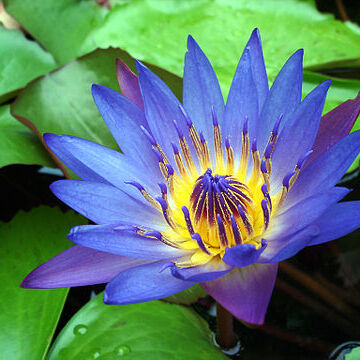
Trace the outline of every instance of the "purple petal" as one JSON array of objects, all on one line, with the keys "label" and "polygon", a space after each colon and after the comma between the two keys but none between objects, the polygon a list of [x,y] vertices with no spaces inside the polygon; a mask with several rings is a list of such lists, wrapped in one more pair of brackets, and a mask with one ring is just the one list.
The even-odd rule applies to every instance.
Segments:
[{"label": "purple petal", "polygon": [[141,109],[143,110],[144,108],[143,102],[137,76],[130,69],[125,62],[119,59],[116,59],[116,67],[117,77],[121,92],[123,95],[135,104]]},{"label": "purple petal", "polygon": [[338,188],[334,188],[317,194],[303,200],[287,210],[273,217],[271,221],[271,224],[263,236],[268,240],[269,248],[271,247],[271,243],[286,236],[293,234],[310,224],[326,211],[328,207],[339,201],[351,191],[346,188]]},{"label": "purple petal", "polygon": [[246,118],[248,122],[248,128],[249,138],[252,139],[256,136],[257,132],[258,119],[259,115],[257,88],[253,76],[251,66],[251,58],[250,51],[245,48],[245,50],[240,60],[234,76],[227,100],[222,131],[225,137],[229,138],[231,144],[235,151],[236,157],[239,158],[241,151],[241,135]]},{"label": "purple petal", "polygon": [[107,252],[119,255],[130,257],[150,259],[166,259],[175,258],[183,256],[189,252],[169,246],[155,238],[149,238],[139,235],[134,228],[127,226],[122,226],[114,227],[114,225],[83,225],[72,228],[68,236],[69,240],[79,245],[85,246],[93,249]]},{"label": "purple petal", "polygon": [[258,146],[260,153],[263,151],[267,143],[272,129],[280,115],[286,115],[294,111],[296,107],[300,104],[302,91],[302,68],[303,50],[299,50],[290,57],[281,70],[274,81],[267,98],[262,109],[259,121],[257,138]]},{"label": "purple petal", "polygon": [[360,131],[356,131],[347,136],[319,156],[310,164],[304,169],[300,173],[299,177],[290,191],[284,204],[284,208],[291,206],[315,193],[328,189],[335,185],[341,178],[353,162],[360,151]]},{"label": "purple petal", "polygon": [[99,183],[85,181],[71,180],[62,180],[52,183],[50,187],[52,191],[59,199],[78,212],[89,219],[98,224],[107,224],[123,222],[140,223],[144,225],[153,226],[157,225],[157,228],[164,224],[163,217],[158,210],[149,205],[110,185]]},{"label": "purple petal", "polygon": [[[65,135],[45,134],[44,137],[48,146],[67,166],[85,180],[96,181],[100,181],[109,183],[127,192],[132,191],[130,186],[124,183],[127,181],[135,181],[139,182],[150,190],[156,193],[158,192],[157,181],[162,180],[152,178],[149,174],[149,170],[144,168],[138,164],[131,158],[103,146],[87,140],[72,136]],[[88,170],[97,175],[99,179],[95,179],[87,176]],[[138,191],[133,191],[134,195],[141,198]],[[158,163],[156,162],[150,166],[158,167]],[[67,157],[69,153],[73,158]]]},{"label": "purple petal", "polygon": [[264,322],[265,315],[275,282],[277,271],[277,264],[255,264],[241,268],[236,267],[230,272],[224,276],[215,280],[201,284],[204,289],[218,302],[235,316],[240,319],[249,323],[260,324]]},{"label": "purple petal", "polygon": [[341,104],[331,111],[322,117],[319,129],[313,147],[312,146],[313,152],[307,164],[309,164],[320,155],[327,150],[345,136],[348,135],[354,124],[360,112],[360,91],[356,98],[352,100],[348,100]]},{"label": "purple petal", "polygon": [[94,250],[77,245],[75,245],[56,256],[31,272],[22,282],[21,287],[26,288],[55,288],[79,286],[90,285],[108,282],[114,278],[119,272],[124,271],[132,267],[144,264],[149,262],[149,260],[129,258],[108,253]]},{"label": "purple petal", "polygon": [[185,62],[183,82],[183,99],[184,107],[194,123],[197,130],[202,132],[211,150],[213,147],[213,132],[211,120],[212,118],[212,107],[214,108],[218,122],[222,127],[224,108],[224,102],[220,87],[215,73],[208,59],[199,46],[190,35],[187,43],[188,51],[185,56]]},{"label": "purple petal", "polygon": [[268,80],[266,71],[262,49],[260,34],[258,28],[254,29],[248,42],[245,49],[248,49],[250,54],[252,75],[256,86],[259,106],[258,107],[259,111],[261,110],[267,96],[269,92]]},{"label": "purple petal", "polygon": [[295,255],[306,246],[308,245],[311,240],[316,236],[316,229],[311,225],[301,230],[294,234],[288,235],[269,241],[269,245],[266,250],[263,252],[258,260],[259,263],[277,263],[281,261],[285,260]]},{"label": "purple petal", "polygon": [[280,133],[274,149],[272,160],[272,173],[271,192],[276,193],[281,189],[283,177],[292,169],[294,169],[299,158],[311,149],[317,133],[326,96],[331,80],[327,80],[317,87],[309,94],[306,97],[296,109],[295,111],[284,118],[285,125]]},{"label": "purple petal", "polygon": [[183,114],[180,109],[181,104],[164,82],[144,65],[137,61],[136,64],[139,74],[139,81],[144,103],[145,115],[150,129],[153,136],[169,159],[172,159],[173,150],[170,142],[178,143],[179,138],[178,133],[173,122],[176,121],[179,130],[183,135],[189,144],[191,144],[188,128]]},{"label": "purple petal", "polygon": [[[98,109],[106,124],[121,149],[126,156],[132,158],[135,163],[151,172],[148,174],[156,179],[161,179],[161,172],[157,165],[158,161],[156,156],[149,141],[139,126],[147,126],[146,120],[143,112],[135,105],[122,95],[115,91],[104,86],[96,85],[92,85],[92,91],[93,97]],[[149,167],[149,163],[155,165]]]},{"label": "purple petal", "polygon": [[333,205],[314,222],[311,226],[317,234],[307,246],[316,245],[339,238],[359,228],[360,226],[360,201],[353,201],[351,202],[344,202]]},{"label": "purple petal", "polygon": [[224,275],[230,271],[231,271],[232,267],[226,264],[222,261],[214,258],[207,263],[203,265],[186,268],[179,268],[174,265],[171,269],[173,276],[180,279],[187,281],[200,282],[204,282],[208,281],[213,280]]},{"label": "purple petal", "polygon": [[243,244],[237,245],[231,248],[227,248],[224,255],[222,260],[229,265],[239,267],[245,267],[257,262],[258,258],[267,247],[267,242],[263,239],[261,248],[256,249],[255,245],[251,244]]},{"label": "purple petal", "polygon": [[119,305],[130,304],[160,299],[175,294],[195,284],[193,282],[180,280],[171,275],[171,271],[167,270],[161,271],[166,263],[167,262],[161,261],[139,266],[125,271],[121,273],[106,286],[104,297],[104,302],[107,304],[115,304]]},{"label": "purple petal", "polygon": [[73,155],[72,151],[67,150],[62,143],[62,137],[58,135],[50,133],[45,133],[43,136],[44,140],[52,152],[65,164],[71,169],[74,169],[78,176],[82,178],[90,181],[106,183],[108,182],[99,174],[94,171],[79,160]]}]

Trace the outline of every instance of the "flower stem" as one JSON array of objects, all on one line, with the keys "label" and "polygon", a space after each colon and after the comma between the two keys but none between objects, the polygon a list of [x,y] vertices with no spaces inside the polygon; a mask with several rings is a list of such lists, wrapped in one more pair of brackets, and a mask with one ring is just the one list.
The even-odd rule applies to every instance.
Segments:
[{"label": "flower stem", "polygon": [[216,340],[222,349],[230,349],[236,346],[238,340],[234,332],[233,319],[233,315],[218,303],[216,303],[217,315],[217,331]]}]

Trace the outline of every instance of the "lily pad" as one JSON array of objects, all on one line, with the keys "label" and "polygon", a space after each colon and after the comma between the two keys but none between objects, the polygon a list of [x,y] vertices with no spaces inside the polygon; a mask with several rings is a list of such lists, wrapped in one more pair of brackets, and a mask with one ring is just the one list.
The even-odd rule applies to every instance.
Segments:
[{"label": "lily pad", "polygon": [[1,46],[0,57],[0,103],[3,102],[13,96],[17,90],[25,86],[29,81],[50,71],[57,67],[52,55],[43,50],[36,42],[26,39],[20,30],[13,29],[11,30],[4,28],[0,23],[0,42]]},{"label": "lily pad", "polygon": [[0,106],[0,167],[11,164],[34,164],[52,167],[56,166],[55,165],[39,139],[33,132],[10,115],[10,105]]},{"label": "lily pad", "polygon": [[0,250],[2,258],[0,263],[1,301],[0,321],[2,328],[0,335],[0,360],[40,360],[44,358],[49,346],[67,295],[68,289],[44,290],[32,290],[20,288],[20,284],[24,277],[36,267],[67,248],[70,244],[66,239],[66,234],[71,227],[81,223],[85,223],[85,219],[71,212],[63,213],[57,208],[40,207],[27,213],[23,212],[18,213],[9,223],[0,223]]},{"label": "lily pad", "polygon": [[142,359],[151,360],[172,360],[195,359],[200,360],[227,359],[211,342],[211,334],[206,322],[191,309],[158,301],[122,306],[112,306],[103,304],[102,294],[100,294],[83,307],[68,323],[59,335],[50,351],[48,360],[86,360],[90,359],[107,360],[124,358],[138,360]]}]

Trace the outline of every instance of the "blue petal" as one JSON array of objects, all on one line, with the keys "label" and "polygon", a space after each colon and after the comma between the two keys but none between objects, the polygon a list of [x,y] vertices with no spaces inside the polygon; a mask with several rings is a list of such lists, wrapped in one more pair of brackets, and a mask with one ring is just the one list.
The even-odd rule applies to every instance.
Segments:
[{"label": "blue petal", "polygon": [[[90,141],[76,137],[65,135],[61,135],[47,134],[45,140],[50,148],[67,166],[85,180],[98,181],[106,182],[126,191],[132,186],[125,184],[125,181],[139,181],[146,189],[158,193],[157,181],[161,181],[161,179],[155,179],[149,176],[149,170],[151,166],[158,167],[158,163],[150,164],[145,169],[129,157],[127,157],[120,153]],[[87,171],[98,176],[99,180],[92,177],[87,177]]]},{"label": "blue petal", "polygon": [[159,240],[154,238],[147,238],[136,233],[136,229],[126,226],[102,225],[85,225],[75,227],[71,230],[68,236],[69,240],[79,245],[85,246],[93,249],[107,252],[123,256],[150,259],[168,259],[183,256],[189,252],[175,248],[165,244]]},{"label": "blue petal", "polygon": [[269,246],[261,255],[258,260],[259,263],[277,263],[284,260],[288,259],[296,254],[306,246],[308,245],[311,240],[316,236],[316,230],[312,226],[308,226],[294,234],[288,235],[269,242]]},{"label": "blue petal", "polygon": [[[302,68],[303,50],[298,50],[287,61],[277,76],[272,86],[262,109],[259,121],[257,139],[258,148],[261,154],[268,141],[272,129],[280,115],[286,115],[294,111],[296,107],[300,104],[302,92]],[[283,127],[283,121],[279,126]]]},{"label": "blue petal", "polygon": [[230,142],[235,150],[235,156],[240,153],[241,135],[243,128],[245,116],[249,119],[248,125],[249,137],[252,140],[257,134],[258,119],[260,112],[265,100],[269,93],[268,82],[263,56],[259,31],[256,28],[252,33],[239,62],[233,79],[227,100],[225,111],[223,129],[222,133],[226,136],[230,137]]},{"label": "blue petal", "polygon": [[137,61],[136,64],[139,74],[139,83],[143,98],[146,118],[150,129],[154,137],[171,162],[173,152],[171,142],[178,143],[179,137],[175,126],[173,122],[175,120],[180,131],[185,137],[188,143],[191,144],[191,140],[189,136],[189,131],[183,114],[180,109],[181,104],[164,82],[144,65]]},{"label": "blue petal", "polygon": [[359,228],[360,226],[360,201],[354,201],[350,202],[345,202],[336,204],[332,206],[310,226],[316,231],[316,236],[312,238],[308,246],[320,244],[329,241],[339,238]]},{"label": "blue petal", "polygon": [[185,57],[185,62],[183,82],[183,101],[185,109],[194,123],[198,131],[202,131],[205,138],[208,143],[211,151],[213,149],[214,139],[213,141],[212,116],[211,109],[213,105],[220,126],[222,126],[224,109],[224,101],[218,81],[214,71],[209,61],[199,46],[190,35],[187,42],[188,50]]},{"label": "blue petal", "polygon": [[251,244],[243,244],[237,245],[231,248],[227,248],[224,255],[222,260],[229,265],[239,267],[244,267],[252,264],[256,262],[261,254],[265,250],[267,246],[267,242],[263,239],[261,248],[256,249],[255,245]]},{"label": "blue petal", "polygon": [[71,150],[68,150],[63,144],[62,137],[58,135],[50,133],[45,133],[43,136],[44,140],[52,152],[65,164],[71,169],[80,177],[87,180],[92,181],[107,183],[107,181],[99,174],[94,171],[89,167],[79,160],[74,155]]},{"label": "blue petal", "polygon": [[232,267],[224,263],[223,261],[214,258],[207,263],[203,265],[186,268],[179,268],[175,266],[175,265],[171,267],[171,271],[173,275],[177,278],[187,281],[199,282],[203,282],[210,281],[222,276],[231,271]]},{"label": "blue petal", "polygon": [[118,305],[131,304],[160,299],[169,296],[186,289],[194,284],[193,282],[180,280],[172,276],[170,271],[161,271],[166,262],[160,261],[129,269],[121,273],[106,286],[104,297],[104,302],[108,304],[116,304]]},{"label": "blue petal", "polygon": [[256,137],[257,131],[259,113],[258,104],[258,95],[251,68],[251,60],[250,51],[245,49],[245,50],[239,62],[230,90],[226,105],[222,135],[228,137],[236,155],[236,158],[239,158],[241,153],[241,135],[246,117],[248,120],[248,128],[249,138],[252,139]]},{"label": "blue petal", "polygon": [[274,286],[278,267],[277,264],[254,264],[246,267],[236,267],[230,272],[224,276],[209,282],[201,283],[202,287],[218,302],[231,313],[238,318],[249,323],[263,324],[266,312]]},{"label": "blue petal", "polygon": [[120,256],[76,245],[61,253],[32,271],[22,282],[21,287],[26,288],[56,288],[80,286],[97,284],[109,282],[120,272],[149,262],[149,260],[130,258]]},{"label": "blue petal", "polygon": [[142,167],[152,171],[149,175],[160,180],[161,176],[160,170],[158,166],[149,167],[148,164],[157,164],[158,161],[150,143],[144,134],[140,127],[141,125],[147,127],[146,119],[140,108],[122,95],[115,91],[104,86],[96,85],[92,85],[92,91],[93,97],[99,111],[112,134],[121,149],[126,156],[130,157]]},{"label": "blue petal", "polygon": [[262,49],[260,34],[258,28],[254,29],[248,42],[245,49],[249,51],[251,60],[251,64],[252,76],[254,80],[257,91],[258,102],[259,106],[258,107],[259,111],[261,110],[267,96],[269,92],[268,80],[266,71]]},{"label": "blue petal", "polygon": [[324,82],[313,90],[291,114],[284,118],[285,125],[280,133],[273,152],[272,161],[272,173],[271,192],[276,193],[281,189],[283,177],[291,170],[295,168],[296,164],[300,157],[310,150],[314,142],[319,126],[327,92],[331,82],[330,80]]},{"label": "blue petal", "polygon": [[152,226],[159,226],[165,223],[162,216],[159,211],[154,208],[149,204],[139,200],[129,194],[110,185],[99,183],[85,181],[71,180],[61,180],[52,183],[50,187],[52,191],[59,199],[78,212],[89,219],[98,224],[107,224],[123,222],[127,222]]},{"label": "blue petal", "polygon": [[263,236],[267,240],[270,248],[272,242],[274,242],[278,239],[295,233],[310,224],[326,211],[328,207],[339,201],[351,191],[346,188],[332,188],[334,189],[327,190],[305,199],[300,202],[296,205],[278,215],[274,216],[271,220],[270,226]]},{"label": "blue petal", "polygon": [[360,131],[355,131],[341,140],[336,144],[316,158],[313,162],[300,171],[299,177],[290,191],[284,204],[284,208],[291,206],[311,195],[320,191],[325,190],[335,185],[341,178],[353,162],[360,151]]}]

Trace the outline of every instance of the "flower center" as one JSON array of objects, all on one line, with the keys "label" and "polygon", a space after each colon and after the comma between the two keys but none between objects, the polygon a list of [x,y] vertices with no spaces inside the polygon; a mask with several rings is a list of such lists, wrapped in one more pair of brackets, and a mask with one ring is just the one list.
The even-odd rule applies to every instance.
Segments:
[{"label": "flower center", "polygon": [[268,227],[272,216],[282,207],[288,192],[296,180],[302,166],[311,152],[306,153],[298,162],[294,170],[285,175],[281,190],[270,196],[272,164],[271,158],[277,141],[279,125],[282,117],[280,116],[271,133],[262,156],[257,149],[256,138],[250,145],[247,118],[244,123],[241,149],[236,149],[239,155],[235,161],[234,151],[227,137],[223,143],[220,127],[213,110],[213,151],[209,150],[208,143],[201,132],[197,132],[191,120],[181,107],[189,131],[187,137],[180,130],[175,120],[174,125],[178,133],[180,150],[176,144],[172,143],[174,161],[170,162],[167,156],[146,129],[142,127],[143,132],[149,140],[158,159],[160,169],[165,181],[160,183],[161,197],[153,198],[140,184],[131,181],[127,183],[136,187],[150,204],[163,213],[164,218],[169,226],[168,230],[157,232],[139,228],[137,232],[146,237],[155,237],[171,246],[195,251],[190,259],[179,259],[175,264],[180,267],[189,267],[205,263],[214,257],[222,258],[227,248],[242,244],[254,244],[257,248],[262,246],[262,236]]}]

